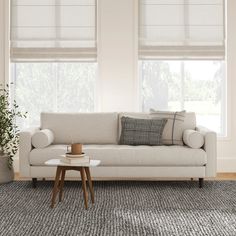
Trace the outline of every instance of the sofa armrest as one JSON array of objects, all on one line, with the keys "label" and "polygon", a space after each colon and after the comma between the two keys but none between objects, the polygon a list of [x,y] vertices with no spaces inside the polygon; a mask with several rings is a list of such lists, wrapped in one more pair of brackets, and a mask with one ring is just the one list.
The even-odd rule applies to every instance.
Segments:
[{"label": "sofa armrest", "polygon": [[217,137],[216,132],[210,130],[204,127],[200,126],[199,126],[195,129],[204,135],[204,144],[203,149],[206,151],[207,155],[206,173],[206,177],[216,177],[217,167]]},{"label": "sofa armrest", "polygon": [[36,127],[33,128],[29,128],[20,132],[19,143],[19,165],[20,175],[23,177],[30,177],[30,169],[29,158],[29,154],[32,149],[31,139],[34,133],[40,129]]}]

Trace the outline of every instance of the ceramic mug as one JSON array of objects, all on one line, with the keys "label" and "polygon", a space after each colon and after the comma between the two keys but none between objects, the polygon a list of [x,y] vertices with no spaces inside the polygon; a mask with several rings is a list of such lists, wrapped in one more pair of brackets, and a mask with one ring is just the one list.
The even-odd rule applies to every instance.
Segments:
[{"label": "ceramic mug", "polygon": [[[71,150],[71,154],[75,155],[79,155],[82,154],[82,144],[80,143],[75,143],[71,144],[70,148]],[[67,149],[68,151],[68,148]]]}]

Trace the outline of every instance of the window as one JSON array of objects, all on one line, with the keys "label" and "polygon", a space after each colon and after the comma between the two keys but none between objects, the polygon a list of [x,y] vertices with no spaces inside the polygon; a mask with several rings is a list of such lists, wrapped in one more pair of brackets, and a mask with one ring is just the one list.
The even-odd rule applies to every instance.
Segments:
[{"label": "window", "polygon": [[13,96],[19,105],[21,110],[29,112],[27,120],[17,121],[21,129],[27,126],[39,126],[40,112],[85,112],[94,111],[96,106],[97,57],[96,9],[96,0],[11,0],[11,33],[10,37],[11,43],[11,79],[14,83],[12,90]]},{"label": "window", "polygon": [[225,37],[224,0],[170,0],[140,0],[139,33],[140,84],[141,109],[148,112],[150,108],[161,110],[183,110],[196,112],[198,125],[203,125],[214,130],[221,136],[226,136],[226,102],[225,59]]},{"label": "window", "polygon": [[95,110],[96,102],[96,85],[97,63],[91,63],[86,63],[12,63],[12,77],[14,97],[22,111],[28,111],[28,115],[27,119],[20,119],[20,124],[18,120],[20,128],[31,126],[40,126],[40,112],[90,112]]},{"label": "window", "polygon": [[226,133],[226,113],[225,109],[226,105],[225,99],[226,93],[226,88],[224,76],[224,61],[196,61],[192,60],[187,61],[173,60],[170,61],[144,60],[140,62],[141,88],[141,109],[148,112],[150,108],[161,110],[170,110],[174,111],[179,110],[183,110],[196,112],[197,120],[197,124],[205,126],[217,132],[220,136],[224,136]]}]

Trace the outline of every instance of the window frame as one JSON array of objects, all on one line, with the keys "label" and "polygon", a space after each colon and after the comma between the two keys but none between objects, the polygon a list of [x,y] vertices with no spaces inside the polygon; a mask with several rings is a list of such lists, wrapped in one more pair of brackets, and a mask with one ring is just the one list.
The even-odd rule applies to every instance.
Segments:
[{"label": "window frame", "polygon": [[[229,110],[230,105],[229,103],[230,93],[229,95],[230,87],[230,86],[227,75],[227,61],[222,59],[222,63],[224,63],[223,69],[224,68],[223,88],[224,92],[222,98],[222,113],[221,117],[222,117],[220,122],[223,128],[222,129],[222,134],[217,134],[217,140],[222,140],[224,141],[231,140],[230,123],[231,125]],[[214,59],[210,60],[208,59],[204,60],[196,59],[190,60],[192,59],[139,59],[138,62],[138,108],[139,112],[143,112],[142,107],[143,98],[142,95],[142,61],[183,61],[194,61],[192,60],[199,61],[213,61]],[[181,109],[183,110],[184,108],[182,103],[180,100],[181,104]],[[183,76],[183,72],[182,75],[180,76]]]},{"label": "window frame", "polygon": [[[93,107],[94,105],[94,110],[90,112],[98,112],[99,110],[99,96],[100,92],[99,87],[100,89],[99,82],[99,77],[98,68],[99,70],[98,62],[96,61],[64,61],[54,62],[50,61],[48,62],[42,61],[44,62],[38,61],[21,61],[19,62],[11,62],[10,65],[10,74],[9,78],[10,86],[11,102],[13,102],[16,98],[16,92],[15,94],[16,89],[16,85],[15,81],[16,77],[16,64],[19,63],[42,63],[57,64],[56,66],[55,64],[56,69],[54,70],[58,70],[58,64],[64,63],[71,63],[75,64],[79,63],[80,64],[84,63],[89,64],[96,64],[96,72],[94,80],[95,81],[94,86],[94,102]],[[60,114],[60,111],[52,111],[55,112],[59,112]],[[85,111],[79,111],[82,112],[87,112]],[[73,112],[77,112],[75,111],[70,111]],[[56,75],[58,74],[56,71]],[[58,77],[57,80],[58,82]]]}]

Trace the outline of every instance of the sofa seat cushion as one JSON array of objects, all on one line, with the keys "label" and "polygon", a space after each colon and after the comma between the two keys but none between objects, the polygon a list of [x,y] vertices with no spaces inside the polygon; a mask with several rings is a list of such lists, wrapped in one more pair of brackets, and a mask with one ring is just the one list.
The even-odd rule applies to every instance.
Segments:
[{"label": "sofa seat cushion", "polygon": [[[101,160],[101,166],[204,166],[207,162],[207,157],[206,152],[202,149],[192,149],[186,146],[139,146],[117,145],[84,145],[82,150],[92,158],[90,159],[97,159]],[[56,158],[60,158],[60,156],[66,152],[66,145],[51,145],[47,147],[42,149],[33,149],[30,153],[29,159],[31,165],[44,165],[45,161]]]}]

